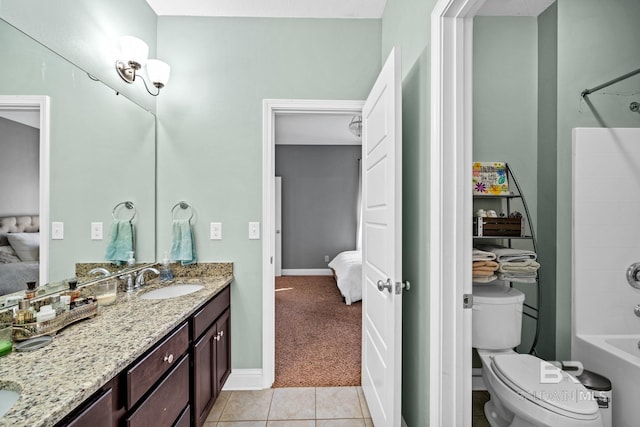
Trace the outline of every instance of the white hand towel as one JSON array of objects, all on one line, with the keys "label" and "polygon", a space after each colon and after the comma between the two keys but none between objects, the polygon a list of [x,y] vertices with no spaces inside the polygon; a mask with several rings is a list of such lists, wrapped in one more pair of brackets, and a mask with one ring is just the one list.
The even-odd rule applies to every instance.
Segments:
[{"label": "white hand towel", "polygon": [[472,260],[475,261],[489,261],[494,260],[496,259],[496,255],[494,253],[473,248],[472,255]]},{"label": "white hand towel", "polygon": [[482,249],[480,250],[491,252],[495,254],[497,262],[505,262],[525,260],[537,260],[537,255],[534,251],[523,249],[508,248],[500,246],[487,245],[483,245],[478,247]]}]

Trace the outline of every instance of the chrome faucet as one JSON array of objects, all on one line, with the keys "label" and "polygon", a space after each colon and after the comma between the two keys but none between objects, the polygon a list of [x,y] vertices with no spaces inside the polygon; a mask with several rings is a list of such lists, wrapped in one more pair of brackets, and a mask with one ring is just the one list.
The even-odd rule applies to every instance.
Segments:
[{"label": "chrome faucet", "polygon": [[98,267],[91,269],[88,273],[89,275],[100,274],[99,278],[103,277],[107,277],[111,275],[111,272],[105,268],[99,267]]},{"label": "chrome faucet", "polygon": [[137,277],[135,281],[135,288],[137,288],[141,287],[145,285],[145,273],[148,272],[155,274],[157,276],[161,275],[160,274],[159,270],[155,268],[151,267],[147,267],[137,272]]},{"label": "chrome faucet", "polygon": [[135,273],[129,273],[124,275],[118,276],[118,279],[126,280],[125,292],[129,293],[134,291],[135,287]]}]

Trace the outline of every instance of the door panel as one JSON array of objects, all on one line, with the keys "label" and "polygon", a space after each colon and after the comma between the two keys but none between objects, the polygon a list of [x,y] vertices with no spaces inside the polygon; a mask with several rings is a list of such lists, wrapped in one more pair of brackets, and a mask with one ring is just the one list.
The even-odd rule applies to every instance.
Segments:
[{"label": "door panel", "polygon": [[[396,292],[396,284],[402,281],[401,188],[401,110],[400,59],[398,49],[393,49],[372,89],[363,109],[363,236],[363,328],[362,385],[375,427],[399,427],[401,423],[401,380],[402,292]],[[379,284],[385,287],[380,291]]]}]

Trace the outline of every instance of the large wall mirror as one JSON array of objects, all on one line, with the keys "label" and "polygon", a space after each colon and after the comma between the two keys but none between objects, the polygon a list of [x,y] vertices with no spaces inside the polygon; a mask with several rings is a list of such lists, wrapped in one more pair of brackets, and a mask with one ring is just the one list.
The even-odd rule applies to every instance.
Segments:
[{"label": "large wall mirror", "polygon": [[[39,238],[48,244],[48,275],[41,282],[55,282],[75,276],[75,264],[79,262],[105,262],[105,252],[109,241],[114,207],[128,200],[134,204],[135,257],[138,262],[155,262],[155,158],[155,116],[101,82],[93,78],[90,74],[4,21],[0,20],[0,95],[41,95],[49,97],[50,122],[49,127],[49,166],[48,193],[49,222],[64,223],[63,239],[51,239],[50,230]],[[8,139],[12,140],[13,148],[0,147],[4,163],[14,165],[0,174],[0,189],[14,187],[38,193],[46,188],[25,189],[39,183],[37,162],[38,126],[5,114],[0,114],[0,144],[7,144]],[[3,190],[0,199],[0,217],[31,215],[38,216],[39,212],[33,194],[26,197]],[[92,239],[92,223],[103,223],[103,239]],[[132,214],[121,206],[114,214],[128,219]],[[7,163],[7,155],[15,156],[15,160]],[[17,138],[26,138],[22,144]]]}]

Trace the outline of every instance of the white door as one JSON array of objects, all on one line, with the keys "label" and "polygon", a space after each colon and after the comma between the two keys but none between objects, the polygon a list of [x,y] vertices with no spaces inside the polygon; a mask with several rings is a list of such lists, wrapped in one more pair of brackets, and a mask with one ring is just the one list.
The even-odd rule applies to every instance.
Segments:
[{"label": "white door", "polygon": [[363,110],[363,271],[363,309],[362,386],[371,414],[375,427],[399,427],[401,423],[401,384],[402,288],[401,177],[401,66],[399,49],[393,48],[365,103]]},{"label": "white door", "polygon": [[276,277],[282,276],[282,178],[277,176],[275,178],[275,235],[274,272]]}]

